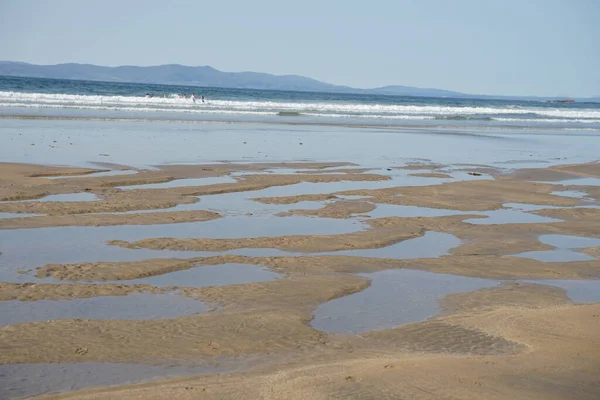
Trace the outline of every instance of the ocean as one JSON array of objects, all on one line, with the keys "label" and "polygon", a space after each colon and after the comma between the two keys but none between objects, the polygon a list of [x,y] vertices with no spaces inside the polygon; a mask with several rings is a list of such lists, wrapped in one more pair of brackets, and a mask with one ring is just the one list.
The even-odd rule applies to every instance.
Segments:
[{"label": "ocean", "polygon": [[[358,94],[322,93],[293,91],[261,90],[146,84],[99,82],[0,76],[0,116],[7,117],[101,119],[120,119],[186,121],[208,121],[265,123],[420,127],[451,127],[572,130],[600,130],[600,103],[560,103],[537,101],[437,98]],[[189,98],[193,92],[196,98],[195,102]],[[203,103],[199,100],[202,95],[207,100]]]}]

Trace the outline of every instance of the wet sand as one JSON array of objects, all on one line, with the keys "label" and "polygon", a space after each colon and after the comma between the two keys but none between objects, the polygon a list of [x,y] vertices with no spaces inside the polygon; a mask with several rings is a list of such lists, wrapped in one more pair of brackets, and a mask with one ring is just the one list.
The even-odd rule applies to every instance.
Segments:
[{"label": "wet sand", "polygon": [[[394,185],[398,177],[347,163],[296,163],[167,165],[123,175],[97,175],[107,170],[0,163],[0,212],[38,215],[0,219],[1,230],[88,226],[159,225],[193,222],[198,226],[227,218],[227,204],[215,209],[214,196],[240,193],[242,200],[263,208],[266,217],[294,223],[296,217],[318,222],[357,220],[356,231],[336,234],[243,236],[244,232],[183,237],[143,237],[138,240],[109,240],[104,247],[131,252],[153,250],[162,256],[146,260],[41,264],[32,269],[20,270],[18,256],[0,266],[23,281],[0,282],[0,301],[17,301],[25,307],[36,307],[37,302],[173,294],[209,305],[204,313],[159,319],[98,319],[60,318],[0,326],[1,365],[49,363],[121,363],[153,365],[207,365],[220,358],[254,360],[241,371],[52,395],[43,398],[113,399],[118,398],[242,398],[466,398],[596,399],[600,394],[600,303],[581,304],[570,298],[568,292],[546,280],[594,281],[600,277],[599,247],[591,238],[600,239],[600,193],[595,186],[576,185],[588,194],[588,200],[551,194],[572,188],[559,183],[563,180],[600,177],[600,162],[503,172],[483,166],[469,166],[490,174],[485,180],[455,178],[452,172],[465,167],[423,162],[393,168],[397,172],[433,182],[419,186]],[[438,296],[441,312],[424,320],[355,334],[330,334],[310,324],[321,305],[366,292],[373,281],[366,274],[400,269],[503,281],[486,288]],[[231,263],[262,266],[279,275],[277,279],[216,286],[188,285],[166,286],[128,282],[192,269],[224,266]],[[560,250],[563,242],[570,251],[590,256],[586,261],[545,262],[520,255],[524,253]],[[207,177],[231,177],[237,182],[125,190],[121,187]],[[399,217],[392,206],[449,211],[457,215]],[[45,195],[94,193],[98,200],[50,202],[40,201]],[[512,212],[518,222],[479,223],[501,210]],[[295,188],[303,182],[324,185],[318,193],[298,193]],[[446,249],[432,232],[454,238],[455,244]],[[414,258],[396,246],[404,244],[425,254]],[[209,252],[206,256],[173,257],[172,252]],[[290,187],[288,195],[269,195],[266,189]],[[524,223],[518,220],[535,216],[555,218],[549,221]],[[326,190],[331,185],[352,185],[350,190]],[[108,170],[134,170],[130,167],[106,165]],[[380,207],[391,215],[370,217]],[[381,306],[401,310],[402,304],[385,304]],[[363,257],[359,251],[370,250],[375,256]],[[512,202],[527,205],[520,210],[510,206]],[[389,186],[355,188],[372,183]],[[544,240],[545,235],[555,235],[555,242]]]},{"label": "wet sand", "polygon": [[[93,390],[70,395],[50,396],[46,398],[109,399],[116,398],[232,398],[392,398],[399,394],[413,398],[486,398],[495,399],[518,398],[565,398],[596,399],[600,328],[598,305],[539,307],[535,307],[503,306],[491,311],[456,314],[436,320],[363,335],[360,340],[327,339],[303,342],[297,337],[290,337],[299,348],[312,347],[308,354],[294,360],[288,355],[281,355],[288,362],[285,367],[267,366],[251,373],[207,376],[119,388]],[[302,336],[301,325],[286,334]],[[197,344],[188,348],[198,351],[204,347]],[[257,340],[253,343],[259,351],[263,343]],[[254,330],[249,320],[246,335]],[[211,343],[215,348],[222,343]]]}]

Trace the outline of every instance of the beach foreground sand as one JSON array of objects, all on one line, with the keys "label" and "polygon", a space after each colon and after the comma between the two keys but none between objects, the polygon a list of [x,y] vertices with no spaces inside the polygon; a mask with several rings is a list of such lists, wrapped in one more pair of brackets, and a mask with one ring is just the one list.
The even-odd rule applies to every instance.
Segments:
[{"label": "beach foreground sand", "polygon": [[[222,367],[226,372],[48,395],[46,399],[282,399],[354,398],[359,399],[598,399],[600,393],[600,300],[577,300],[577,294],[551,282],[594,282],[600,275],[600,223],[600,186],[562,181],[600,178],[600,162],[508,171],[486,166],[446,166],[432,163],[410,164],[379,172],[353,163],[293,163],[172,165],[146,170],[108,164],[104,170],[0,163],[0,217],[0,232],[6,241],[0,251],[6,278],[0,284],[0,303],[37,304],[41,301],[70,301],[144,294],[165,295],[176,291],[179,296],[207,304],[207,310],[199,314],[147,319],[47,318],[0,326],[1,365],[52,363],[117,363],[184,366],[201,364]],[[375,275],[393,269],[476,279],[481,288],[439,296],[439,312],[408,323],[353,332],[322,331],[314,326],[315,312],[324,304],[377,289]],[[261,266],[278,277],[269,280],[220,285],[160,284],[153,278],[231,265]],[[93,229],[99,230],[98,252],[89,250],[78,240]],[[553,250],[576,256],[572,259],[525,257],[525,253],[543,253],[552,258]],[[570,237],[589,241],[563,249],[555,244]],[[54,241],[72,250],[77,257],[51,252]],[[18,245],[40,254],[12,257]],[[406,174],[407,184],[399,184],[389,171]],[[406,304],[381,304],[402,313]],[[65,201],[53,201],[50,196],[75,196]],[[229,220],[238,230],[224,232]]]}]

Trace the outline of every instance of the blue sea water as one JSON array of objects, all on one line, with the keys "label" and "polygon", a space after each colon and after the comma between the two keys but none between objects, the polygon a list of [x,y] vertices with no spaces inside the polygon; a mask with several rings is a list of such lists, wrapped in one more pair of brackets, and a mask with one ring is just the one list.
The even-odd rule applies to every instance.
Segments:
[{"label": "blue sea water", "polygon": [[[540,101],[530,101],[412,97],[402,96],[238,89],[127,83],[117,83],[0,76],[0,116],[11,116],[113,119],[231,121],[261,123],[322,124],[400,126],[458,126],[473,127],[600,130],[600,103],[556,103]],[[193,92],[196,98],[195,102],[189,97]],[[206,102],[202,102],[199,96],[205,96]]]}]

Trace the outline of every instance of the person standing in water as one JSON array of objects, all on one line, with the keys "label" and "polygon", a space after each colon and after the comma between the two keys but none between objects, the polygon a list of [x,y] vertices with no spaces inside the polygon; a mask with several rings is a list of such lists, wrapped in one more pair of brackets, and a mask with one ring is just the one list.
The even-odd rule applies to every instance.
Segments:
[{"label": "person standing in water", "polygon": [[202,103],[206,102],[205,101],[205,98],[202,94],[201,99]]},{"label": "person standing in water", "polygon": [[196,100],[195,95],[193,92],[192,95],[191,94],[190,98],[195,104]]}]

